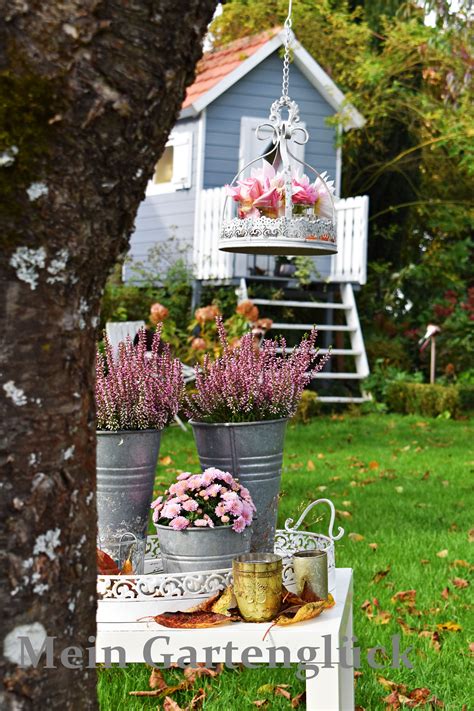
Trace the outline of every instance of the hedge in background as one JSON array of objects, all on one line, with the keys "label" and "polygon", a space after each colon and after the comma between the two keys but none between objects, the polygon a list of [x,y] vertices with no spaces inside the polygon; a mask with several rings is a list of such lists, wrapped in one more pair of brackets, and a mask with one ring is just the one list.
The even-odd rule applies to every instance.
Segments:
[{"label": "hedge in background", "polygon": [[460,407],[459,392],[455,386],[449,386],[399,382],[391,382],[387,388],[386,403],[390,411],[406,414],[420,414],[426,416],[435,417],[448,411],[453,417],[459,414]]}]

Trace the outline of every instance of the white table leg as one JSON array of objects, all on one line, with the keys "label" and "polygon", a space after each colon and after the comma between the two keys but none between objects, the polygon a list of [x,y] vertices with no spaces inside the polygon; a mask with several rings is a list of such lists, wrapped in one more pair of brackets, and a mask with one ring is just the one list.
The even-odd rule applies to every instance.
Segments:
[{"label": "white table leg", "polygon": [[[342,711],[343,708],[340,703],[340,669],[339,664],[334,664],[333,668],[319,668],[319,673],[316,677],[310,678],[306,677],[306,707],[307,711]],[[349,710],[344,708],[344,711],[351,711]]]},{"label": "white table leg", "polygon": [[340,672],[341,707],[345,711],[352,711],[355,706],[354,688],[353,645],[352,641],[353,631],[353,617],[352,604],[351,606],[345,634],[350,643],[346,645],[347,651],[346,655],[347,661],[347,665],[352,665],[350,666],[341,667]]}]

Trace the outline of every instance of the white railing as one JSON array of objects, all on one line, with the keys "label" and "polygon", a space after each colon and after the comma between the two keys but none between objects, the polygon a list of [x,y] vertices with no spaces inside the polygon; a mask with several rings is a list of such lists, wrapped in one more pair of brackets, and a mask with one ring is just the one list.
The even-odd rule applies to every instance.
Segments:
[{"label": "white railing", "polygon": [[224,218],[230,219],[232,215],[232,201],[228,200],[226,205],[226,196],[224,187],[200,191],[197,207],[198,212],[197,219],[197,230],[194,241],[194,265],[196,277],[203,280],[222,279],[233,278],[233,255],[219,250],[218,245],[220,227]]},{"label": "white railing", "polygon": [[[321,272],[324,281],[366,284],[367,258],[368,215],[369,199],[367,195],[339,200],[336,205],[338,253],[323,260],[330,260],[329,269]],[[218,247],[219,231],[224,214],[225,194],[224,187],[200,191],[198,206],[197,227],[194,244],[194,261],[196,278],[204,280],[248,276],[246,268],[242,269],[243,265],[251,263],[243,261],[242,257],[219,251]],[[232,216],[232,201],[228,200],[225,209],[225,218]]]}]

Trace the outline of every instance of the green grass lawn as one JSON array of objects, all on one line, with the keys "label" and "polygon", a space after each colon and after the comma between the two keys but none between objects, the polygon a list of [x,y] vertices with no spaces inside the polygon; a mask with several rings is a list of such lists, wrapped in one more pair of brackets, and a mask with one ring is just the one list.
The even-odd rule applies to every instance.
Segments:
[{"label": "green grass lawn", "polygon": [[[367,711],[387,708],[382,699],[392,693],[377,680],[381,677],[407,686],[407,694],[416,687],[427,687],[451,711],[474,709],[474,690],[469,645],[474,639],[472,605],[472,575],[464,562],[470,560],[469,530],[474,526],[472,472],[474,468],[473,427],[468,421],[431,420],[416,416],[367,415],[361,416],[340,415],[316,418],[308,425],[290,425],[286,442],[279,524],[301,512],[309,502],[321,496],[332,498],[339,513],[338,523],[346,529],[346,536],[336,544],[337,566],[354,568],[355,591],[354,608],[354,630],[362,651],[381,644],[391,649],[390,636],[401,633],[402,648],[412,644],[413,669],[392,669],[383,656],[376,657],[384,667],[374,671],[364,660],[356,684],[356,703]],[[261,668],[257,670],[225,671],[214,679],[198,679],[194,691],[179,692],[173,697],[184,708],[200,686],[207,692],[203,708],[212,711],[256,709],[252,701],[266,697],[257,691],[265,684],[287,683],[292,696],[302,691],[305,684],[297,679],[293,670]],[[125,670],[100,670],[99,695],[102,711],[162,708],[157,698],[128,697],[128,691],[148,688],[149,669],[143,665],[131,665]],[[192,435],[173,427],[164,433],[157,479],[158,490],[174,478],[177,471],[198,467]],[[272,695],[264,709],[291,709],[288,699]],[[416,590],[415,605],[391,600],[399,591]],[[327,517],[318,522],[313,515],[310,529],[327,532]],[[180,671],[164,672],[167,680],[183,678]],[[436,626],[454,622],[462,629],[444,630]],[[361,608],[368,599],[372,607]],[[455,578],[471,582],[466,586]]]}]

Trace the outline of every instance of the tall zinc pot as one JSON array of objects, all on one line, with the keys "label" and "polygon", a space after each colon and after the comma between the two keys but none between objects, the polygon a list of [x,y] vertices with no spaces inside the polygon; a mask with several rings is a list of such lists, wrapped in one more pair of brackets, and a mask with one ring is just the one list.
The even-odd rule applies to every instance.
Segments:
[{"label": "tall zinc pot", "polygon": [[97,490],[98,534],[100,540],[106,540],[126,532],[134,533],[138,537],[146,536],[147,531],[156,469],[160,445],[161,431],[157,429],[140,430],[97,431]]},{"label": "tall zinc pot", "polygon": [[256,507],[256,513],[252,527],[251,551],[273,552],[281,477],[284,442],[286,431],[287,419],[237,423],[204,423],[191,420],[202,471],[213,466],[232,474],[249,490]]}]

